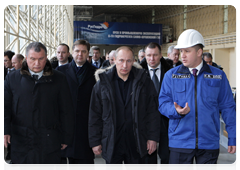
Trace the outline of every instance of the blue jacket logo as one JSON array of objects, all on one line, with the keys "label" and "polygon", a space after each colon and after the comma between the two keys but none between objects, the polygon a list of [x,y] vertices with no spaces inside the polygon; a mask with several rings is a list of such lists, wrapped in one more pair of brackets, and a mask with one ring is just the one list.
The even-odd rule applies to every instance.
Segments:
[{"label": "blue jacket logo", "polygon": [[172,78],[182,79],[189,78],[190,78],[190,74],[182,75],[180,75],[172,74]]},{"label": "blue jacket logo", "polygon": [[204,74],[204,78],[215,79],[222,79],[222,75],[216,75]]}]

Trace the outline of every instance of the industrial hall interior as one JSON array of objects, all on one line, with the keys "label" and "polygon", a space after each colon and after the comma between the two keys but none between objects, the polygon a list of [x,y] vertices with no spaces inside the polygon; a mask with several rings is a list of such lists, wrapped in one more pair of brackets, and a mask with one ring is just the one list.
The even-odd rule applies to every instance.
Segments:
[{"label": "industrial hall interior", "polygon": [[[24,121],[20,120],[20,114],[24,106],[24,101],[14,96],[13,91],[17,93],[10,81],[12,72],[20,69],[20,75],[28,64],[29,76],[31,71],[27,55],[31,55],[31,43],[38,42],[42,45],[37,53],[46,47],[47,54],[46,66],[51,64],[52,71],[56,76],[65,74],[67,82],[70,86],[69,91],[74,101],[79,102],[70,109],[76,112],[73,134],[73,146],[66,145],[61,143],[61,148],[64,152],[60,150],[62,157],[60,162],[73,163],[81,163],[80,157],[85,154],[90,163],[101,164],[112,163],[114,156],[108,159],[110,151],[112,137],[106,141],[108,152],[104,149],[105,143],[101,145],[102,149],[100,154],[93,147],[96,142],[91,141],[99,134],[93,132],[89,138],[94,121],[90,116],[94,114],[98,115],[98,110],[93,107],[103,110],[108,106],[104,107],[105,96],[99,96],[105,94],[105,89],[97,91],[101,84],[96,82],[103,80],[105,74],[111,71],[117,61],[117,55],[124,49],[133,53],[134,59],[133,67],[137,66],[141,69],[145,69],[142,64],[145,60],[146,68],[150,73],[146,51],[159,46],[161,60],[160,71],[163,66],[162,60],[166,61],[171,68],[164,74],[163,85],[155,89],[160,89],[158,95],[163,93],[162,90],[166,88],[164,80],[167,74],[186,61],[181,57],[185,51],[177,47],[181,36],[187,30],[197,31],[203,38],[202,60],[207,64],[216,67],[224,72],[229,83],[234,102],[236,102],[236,70],[237,66],[236,53],[236,8],[231,5],[7,5],[4,10],[4,130],[4,159],[8,164],[20,162],[24,163],[31,156],[34,161],[43,155],[34,156],[36,149],[31,150],[26,158],[18,152],[22,149],[16,149],[16,137],[23,135],[22,142],[24,142],[30,133],[38,133],[36,129],[32,131],[24,128],[18,128]],[[226,115],[219,112],[219,120],[208,121],[216,126],[219,131],[219,155],[217,159],[217,164],[233,164],[236,160],[236,153],[232,154],[228,152],[229,133],[227,131],[228,126],[224,120]],[[88,80],[83,80],[88,74],[80,71],[87,65],[85,63],[79,72],[75,52],[76,48],[82,46],[87,49],[88,54],[86,60],[89,68],[96,71]],[[64,58],[76,73],[79,85],[74,92],[74,82],[68,76],[68,69],[63,62]],[[159,152],[161,143],[157,141],[155,151],[158,165],[164,162],[165,157]],[[129,100],[127,96],[124,100],[126,86],[131,90],[126,84],[127,80],[124,84],[118,83],[119,90],[113,93],[121,94],[124,102]],[[50,81],[48,89],[42,93],[37,101],[41,100],[52,89],[58,89],[63,86],[50,87],[52,79],[46,79],[45,82]],[[76,145],[81,138],[75,134],[81,134],[90,149],[80,148]],[[45,77],[45,68],[35,83],[33,90],[42,85],[41,79]],[[137,136],[135,132],[128,132],[129,139],[120,139],[126,141]],[[133,80],[128,83],[134,83],[136,77],[134,70],[129,75]],[[80,89],[90,85],[94,93]],[[44,107],[46,102],[56,99],[52,96],[45,98]],[[112,133],[111,126],[107,126],[107,137]],[[39,105],[32,111],[40,114],[43,109],[38,109]],[[10,139],[5,129],[12,127]],[[173,50],[178,51],[174,59],[170,57]],[[67,104],[63,104],[57,108],[53,108],[55,113]],[[136,147],[130,143],[126,142],[123,147]],[[102,113],[101,121],[110,118]],[[181,121],[176,125],[175,130],[182,127]],[[55,124],[50,130],[56,129],[61,125]],[[72,154],[80,158],[75,159],[70,156],[62,156]],[[187,91],[188,84],[185,89],[179,88],[179,92]],[[87,114],[81,117],[81,109]],[[144,161],[151,164],[150,157]],[[179,81],[184,78],[177,74]],[[12,121],[10,125],[5,127],[8,121]],[[19,89],[28,90],[19,85]],[[131,117],[130,121],[135,121],[135,117]],[[122,110],[117,105],[115,110]],[[35,139],[45,140],[39,136]],[[138,152],[140,144],[136,143]],[[48,94],[56,94],[53,90]],[[47,131],[48,136],[54,134]],[[104,135],[100,141],[104,143]],[[106,130],[103,123],[102,131]],[[208,79],[218,79],[213,76]],[[79,95],[74,99],[74,93]],[[95,104],[99,100],[101,105]],[[122,149],[115,149],[116,153]],[[151,43],[157,46],[150,47]],[[12,99],[9,105],[5,104]],[[10,106],[14,109],[5,109]],[[67,52],[63,53],[66,46]],[[193,163],[198,163],[198,158]],[[82,100],[85,96],[87,101]],[[169,127],[171,125],[169,116]],[[219,84],[212,84],[213,87]],[[31,146],[24,146],[25,149]],[[94,61],[98,56],[98,61]],[[117,74],[117,69],[113,77]],[[86,132],[81,132],[81,128]],[[83,84],[87,81],[88,85]],[[133,104],[130,108],[136,106]],[[71,65],[76,62],[75,66]],[[50,112],[51,108],[46,111]],[[18,155],[17,159],[14,154]],[[13,97],[9,97],[10,93]]]}]

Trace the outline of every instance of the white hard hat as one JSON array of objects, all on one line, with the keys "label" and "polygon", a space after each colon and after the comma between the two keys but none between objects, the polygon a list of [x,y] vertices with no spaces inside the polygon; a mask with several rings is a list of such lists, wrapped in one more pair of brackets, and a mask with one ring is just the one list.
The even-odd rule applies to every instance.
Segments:
[{"label": "white hard hat", "polygon": [[193,29],[188,29],[181,33],[181,34],[178,39],[177,45],[173,48],[177,49],[186,48],[192,47],[198,44],[202,44],[204,48],[205,44],[204,46],[204,40],[202,35],[197,31]]}]

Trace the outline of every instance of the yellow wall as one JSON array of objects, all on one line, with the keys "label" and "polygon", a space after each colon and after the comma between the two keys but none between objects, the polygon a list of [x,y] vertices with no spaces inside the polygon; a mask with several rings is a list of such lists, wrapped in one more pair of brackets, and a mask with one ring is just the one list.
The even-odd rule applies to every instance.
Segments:
[{"label": "yellow wall", "polygon": [[[185,29],[195,29],[199,31],[203,36],[203,37],[208,36],[212,36],[222,34],[224,33],[224,5],[187,5],[187,19],[186,17],[187,24],[187,28]],[[160,11],[156,11],[155,22],[156,24],[160,24],[167,25],[171,28],[173,28],[173,36],[174,40],[177,40],[178,36],[184,31],[184,5],[176,5],[178,6],[173,5],[175,6],[170,7],[165,10]],[[236,10],[234,6],[228,5],[228,33],[236,32]]]},{"label": "yellow wall", "polygon": [[[187,29],[195,29],[199,31],[203,35],[204,39],[213,38],[213,41],[217,40],[219,44],[213,45],[209,44],[204,48],[204,52],[210,52],[212,55],[215,62],[223,67],[223,70],[226,74],[230,83],[231,87],[236,87],[236,43],[229,39],[229,42],[223,42],[226,37],[230,37],[234,34],[236,37],[236,10],[234,6],[228,5],[228,33],[224,35],[224,5],[187,5]],[[163,44],[162,49],[163,56],[167,57],[167,50],[170,45],[176,45],[179,35],[185,30],[183,29],[184,17],[183,16],[184,8],[183,4],[178,6],[173,6],[172,10],[168,9],[167,13],[166,11],[159,12],[156,16],[157,23],[165,25],[169,25],[170,28],[173,28],[173,36],[175,41],[173,43]]]}]

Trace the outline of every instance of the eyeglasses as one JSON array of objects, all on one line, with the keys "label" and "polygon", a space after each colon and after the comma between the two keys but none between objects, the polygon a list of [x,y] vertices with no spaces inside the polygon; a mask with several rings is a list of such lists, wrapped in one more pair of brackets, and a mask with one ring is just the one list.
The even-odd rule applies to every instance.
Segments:
[{"label": "eyeglasses", "polygon": [[7,62],[11,60],[9,60],[4,60],[4,62]]}]

